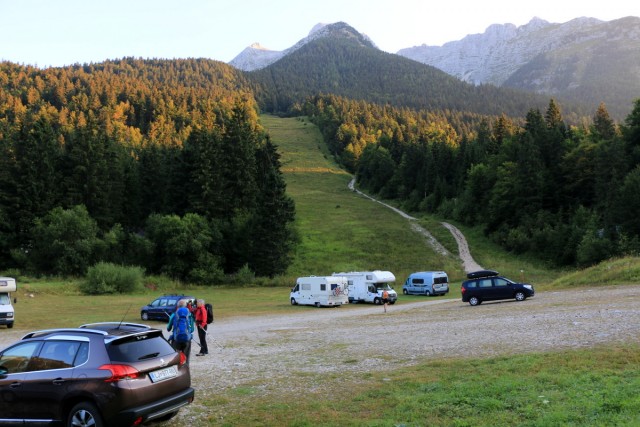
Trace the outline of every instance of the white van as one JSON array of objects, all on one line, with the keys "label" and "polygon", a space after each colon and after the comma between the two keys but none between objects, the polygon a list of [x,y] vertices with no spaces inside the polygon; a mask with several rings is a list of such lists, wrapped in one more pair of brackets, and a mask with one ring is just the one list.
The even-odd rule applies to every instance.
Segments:
[{"label": "white van", "polygon": [[409,294],[428,295],[426,296],[444,295],[449,292],[449,282],[447,274],[443,271],[426,271],[420,272],[411,273],[403,285],[403,294],[407,295]]},{"label": "white van", "polygon": [[0,325],[5,325],[9,328],[12,328],[14,324],[14,310],[11,299],[11,292],[16,292],[17,290],[16,280],[14,278],[0,277]]},{"label": "white van", "polygon": [[307,277],[301,277],[297,279],[295,287],[291,289],[290,296],[290,301],[292,305],[313,305],[317,307],[326,306],[340,306],[348,303],[347,290],[347,280],[345,277],[323,276],[309,276]]},{"label": "white van", "polygon": [[376,271],[358,272],[351,272],[333,273],[334,276],[346,277],[348,281],[348,299],[349,303],[362,302],[367,302],[377,304],[382,304],[383,300],[383,292],[386,290],[388,294],[388,300],[390,304],[394,304],[397,299],[397,294],[390,285],[396,279],[393,273],[386,271],[374,270]]}]

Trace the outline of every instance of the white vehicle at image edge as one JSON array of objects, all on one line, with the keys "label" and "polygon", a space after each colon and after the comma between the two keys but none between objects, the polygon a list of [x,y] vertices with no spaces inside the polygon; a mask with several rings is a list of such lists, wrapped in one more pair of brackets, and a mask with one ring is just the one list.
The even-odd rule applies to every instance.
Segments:
[{"label": "white vehicle at image edge", "polygon": [[349,303],[365,302],[377,304],[382,304],[383,300],[383,292],[386,290],[388,294],[388,300],[390,304],[394,304],[397,299],[397,292],[390,286],[396,279],[393,273],[388,271],[374,270],[376,271],[356,272],[349,272],[333,273],[333,276],[339,276],[346,277],[348,281],[348,299]]},{"label": "white vehicle at image edge", "polygon": [[14,324],[15,314],[11,299],[11,292],[16,292],[17,290],[16,280],[14,278],[0,277],[0,325],[5,325],[9,328],[12,328]]},{"label": "white vehicle at image edge", "polygon": [[291,305],[313,305],[317,307],[326,306],[340,306],[348,303],[347,294],[347,280],[345,277],[323,276],[309,276],[297,278],[296,285],[291,289],[290,298]]}]

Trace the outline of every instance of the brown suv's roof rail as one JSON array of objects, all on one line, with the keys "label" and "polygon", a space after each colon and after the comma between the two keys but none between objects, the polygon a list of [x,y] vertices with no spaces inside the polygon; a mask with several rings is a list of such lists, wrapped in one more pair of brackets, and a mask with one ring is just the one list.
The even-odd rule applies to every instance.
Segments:
[{"label": "brown suv's roof rail", "polygon": [[55,329],[50,329],[34,331],[29,333],[22,337],[22,339],[35,338],[33,337],[43,336],[54,333],[87,333],[87,332],[96,334],[105,335],[110,335],[106,331],[90,329],[70,328],[53,328]]}]

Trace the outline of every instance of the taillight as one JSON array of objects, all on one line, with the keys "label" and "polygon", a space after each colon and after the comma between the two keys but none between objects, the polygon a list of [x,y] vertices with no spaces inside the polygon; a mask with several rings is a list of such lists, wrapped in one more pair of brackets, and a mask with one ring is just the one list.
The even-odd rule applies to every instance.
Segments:
[{"label": "taillight", "polygon": [[464,294],[466,290],[464,287],[461,287],[461,293]]},{"label": "taillight", "polygon": [[106,364],[99,367],[98,369],[103,370],[107,370],[111,372],[111,377],[105,380],[105,382],[115,382],[126,379],[136,379],[139,375],[139,371],[132,367],[128,365]]},{"label": "taillight", "polygon": [[180,351],[179,354],[180,354],[180,358],[179,365],[182,366],[186,364],[187,360],[187,358],[184,352]]}]

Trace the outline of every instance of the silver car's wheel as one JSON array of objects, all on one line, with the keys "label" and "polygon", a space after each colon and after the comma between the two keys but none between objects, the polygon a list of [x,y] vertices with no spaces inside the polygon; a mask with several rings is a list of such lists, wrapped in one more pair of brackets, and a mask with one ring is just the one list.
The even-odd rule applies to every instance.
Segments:
[{"label": "silver car's wheel", "polygon": [[296,305],[297,303],[295,299],[296,298],[291,298],[291,305]]},{"label": "silver car's wheel", "polygon": [[144,310],[141,314],[141,319],[146,321],[149,320],[149,317],[147,312],[145,311]]},{"label": "silver car's wheel", "polygon": [[320,308],[321,306],[320,302],[316,302],[315,305],[317,308]]},{"label": "silver car's wheel", "polygon": [[471,306],[475,306],[480,304],[480,299],[474,296],[469,299],[469,303]]},{"label": "silver car's wheel", "polygon": [[67,422],[67,427],[103,427],[103,422],[99,412],[95,405],[89,402],[80,402],[73,407],[69,414]]},{"label": "silver car's wheel", "polygon": [[408,293],[407,289],[403,289],[403,293],[404,295],[408,295]]},{"label": "silver car's wheel", "polygon": [[520,291],[516,293],[515,296],[516,301],[522,301],[526,299],[524,292]]}]

